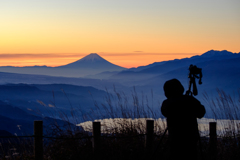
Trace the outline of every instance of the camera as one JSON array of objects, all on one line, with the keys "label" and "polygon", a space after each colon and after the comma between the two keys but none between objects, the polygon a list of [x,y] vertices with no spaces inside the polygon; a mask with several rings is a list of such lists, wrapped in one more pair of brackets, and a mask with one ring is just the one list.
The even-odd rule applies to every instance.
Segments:
[{"label": "camera", "polygon": [[[199,84],[202,84],[202,80],[201,82],[202,76],[202,69],[197,67],[196,65],[192,65],[192,63],[189,67],[189,74],[188,78],[194,77],[199,79]],[[200,76],[197,76],[198,75]]]},{"label": "camera", "polygon": [[[189,82],[189,87],[187,91],[186,90],[186,95],[192,95],[190,96],[195,95],[195,97],[198,93],[196,84],[195,79],[195,78],[199,79],[199,84],[202,84],[202,69],[197,67],[196,65],[192,65],[192,63],[189,67],[189,73],[188,78],[190,79]],[[191,87],[193,86],[193,91],[191,91]]]}]

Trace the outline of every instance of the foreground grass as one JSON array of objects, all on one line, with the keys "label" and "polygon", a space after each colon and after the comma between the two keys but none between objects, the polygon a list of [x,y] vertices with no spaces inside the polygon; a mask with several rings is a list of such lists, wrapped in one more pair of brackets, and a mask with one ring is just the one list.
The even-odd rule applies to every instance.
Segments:
[{"label": "foreground grass", "polygon": [[[160,110],[155,110],[146,103],[143,99],[140,101],[135,91],[134,90],[130,101],[123,93],[119,93],[115,91],[115,96],[109,93],[106,97],[106,104],[96,104],[97,109],[88,114],[84,115],[82,118],[96,120],[96,117],[101,120],[102,128],[101,147],[98,154],[93,152],[91,134],[91,122],[88,122],[90,125],[85,125],[85,130],[80,130],[77,126],[73,129],[72,125],[68,125],[65,129],[56,125],[48,132],[50,137],[57,137],[57,139],[48,138],[44,138],[44,159],[49,160],[74,160],[85,159],[89,160],[94,159],[114,160],[131,159],[160,159],[164,160],[168,158],[169,154],[168,135],[164,136],[159,146],[159,143],[167,124],[163,121],[162,123],[158,123],[157,119],[159,118]],[[239,114],[240,104],[239,100],[235,101],[233,98],[222,91],[218,90],[219,96],[215,99],[209,99],[206,95],[206,100],[208,101],[215,116],[215,120],[225,118],[227,117],[228,121],[220,131],[217,140],[217,160],[233,160],[240,159],[240,127],[237,123],[240,118]],[[1,159],[34,159],[33,152],[33,139],[12,139],[1,141]],[[155,133],[153,147],[150,153],[146,151],[144,146],[145,140],[145,120],[151,118],[155,120]],[[198,145],[198,159],[210,159],[211,154],[209,140],[207,133],[205,136],[201,137],[201,147]],[[112,121],[110,126],[104,123],[104,118],[106,122]],[[106,118],[112,118],[107,120]]]}]

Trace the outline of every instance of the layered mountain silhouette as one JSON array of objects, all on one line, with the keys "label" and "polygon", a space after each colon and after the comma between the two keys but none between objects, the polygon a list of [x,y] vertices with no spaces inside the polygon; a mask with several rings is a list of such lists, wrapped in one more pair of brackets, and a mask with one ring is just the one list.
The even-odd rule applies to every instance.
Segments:
[{"label": "layered mountain silhouette", "polygon": [[[58,83],[71,84],[85,86],[92,86],[99,89],[104,89],[113,90],[113,84],[119,92],[119,90],[124,92],[131,91],[129,87],[136,86],[136,91],[140,93],[144,92],[144,94],[151,97],[151,89],[156,96],[157,93],[157,100],[161,102],[165,98],[162,87],[165,81],[174,78],[180,79],[186,90],[188,86],[188,68],[191,63],[202,69],[203,75],[203,85],[198,86],[199,92],[198,98],[200,101],[202,97],[202,93],[206,92],[212,95],[216,94],[216,88],[222,89],[228,93],[232,93],[238,89],[240,85],[240,53],[233,53],[225,50],[221,51],[210,50],[202,54],[188,58],[178,59],[153,63],[146,66],[141,66],[137,68],[126,69],[122,71],[108,71],[112,68],[121,70],[122,68],[111,63],[103,59],[96,54],[91,54],[77,61],[64,66],[54,67],[42,67],[49,71],[44,74],[53,72],[57,73],[63,77],[58,77],[39,75],[5,73],[2,72],[0,67],[0,83],[4,84],[9,83],[48,84]],[[19,88],[15,91],[12,92],[15,94],[7,94],[15,97],[21,95],[22,92],[29,98],[31,98],[34,92],[43,100],[47,101],[43,96],[51,97],[51,90],[53,90],[59,86],[53,85],[45,85],[43,86],[34,84],[35,88],[29,87],[27,88],[31,89],[31,93],[26,89],[25,89],[18,93]],[[72,100],[73,103],[77,102],[78,97],[76,96],[79,90],[83,90],[83,88],[79,88],[75,86],[67,86],[67,92],[71,94]],[[82,78],[74,78],[64,77],[62,76],[79,75],[86,69],[88,75],[96,79]],[[0,87],[2,100],[3,101],[8,97],[4,97],[10,88],[5,89]],[[56,92],[55,95],[62,99],[64,96]],[[91,69],[92,66],[99,68],[99,72],[96,72],[96,68]],[[14,105],[20,104],[20,101],[14,101]],[[26,103],[21,103],[23,106],[27,106]],[[96,74],[89,71],[94,70]],[[35,69],[39,69],[40,67],[35,67]],[[100,72],[102,70],[105,72]],[[102,97],[98,95],[97,97]]]},{"label": "layered mountain silhouette", "polygon": [[3,72],[15,73],[28,74],[56,76],[69,77],[83,77],[89,75],[97,74],[103,72],[113,72],[125,70],[126,68],[121,67],[111,63],[106,60],[97,54],[96,53],[92,53],[79,60],[69,64],[61,66],[55,67],[40,66],[26,67],[14,67],[10,66],[0,67],[0,71]]}]

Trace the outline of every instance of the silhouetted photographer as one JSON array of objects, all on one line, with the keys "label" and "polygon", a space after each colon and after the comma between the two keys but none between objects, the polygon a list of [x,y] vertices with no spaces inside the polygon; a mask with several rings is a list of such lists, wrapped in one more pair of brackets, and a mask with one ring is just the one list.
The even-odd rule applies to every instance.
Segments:
[{"label": "silhouetted photographer", "polygon": [[[189,89],[184,96],[184,88],[180,82],[180,81],[176,79],[172,79],[168,81],[166,81],[163,88],[164,88],[165,95],[167,99],[163,101],[161,108],[162,114],[167,118],[167,122],[168,130],[170,141],[170,159],[177,159],[192,160],[197,159],[197,142],[199,139],[199,134],[198,127],[197,118],[202,118],[205,114],[205,109],[203,105],[197,99],[193,97],[190,90],[192,83],[194,88],[196,87],[195,80],[195,75],[190,74],[190,82]],[[195,88],[194,95],[197,93]],[[191,71],[189,67],[190,73]]]}]

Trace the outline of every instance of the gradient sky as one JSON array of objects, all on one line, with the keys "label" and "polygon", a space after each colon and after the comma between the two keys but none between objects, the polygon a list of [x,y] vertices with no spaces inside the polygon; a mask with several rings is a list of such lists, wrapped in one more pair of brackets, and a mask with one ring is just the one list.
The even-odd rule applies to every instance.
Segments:
[{"label": "gradient sky", "polygon": [[17,66],[42,65],[54,66],[66,64],[77,60],[91,53],[97,53],[104,58],[118,65],[125,67],[135,67],[165,60],[188,57],[201,54],[211,49],[218,50],[228,50],[232,52],[240,52],[240,0],[180,0],[129,0],[0,0],[0,66],[10,65]]}]

